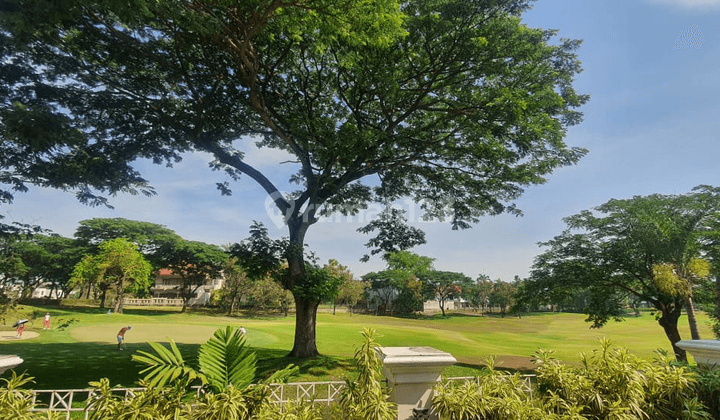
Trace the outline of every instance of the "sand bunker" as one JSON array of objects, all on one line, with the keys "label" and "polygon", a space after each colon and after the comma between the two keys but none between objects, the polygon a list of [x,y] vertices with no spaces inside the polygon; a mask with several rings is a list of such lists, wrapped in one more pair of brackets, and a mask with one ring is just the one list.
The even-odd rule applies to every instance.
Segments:
[{"label": "sand bunker", "polygon": [[24,331],[21,337],[17,337],[17,332],[13,330],[14,331],[0,331],[0,341],[16,341],[36,338],[40,335],[36,332],[30,331]]}]

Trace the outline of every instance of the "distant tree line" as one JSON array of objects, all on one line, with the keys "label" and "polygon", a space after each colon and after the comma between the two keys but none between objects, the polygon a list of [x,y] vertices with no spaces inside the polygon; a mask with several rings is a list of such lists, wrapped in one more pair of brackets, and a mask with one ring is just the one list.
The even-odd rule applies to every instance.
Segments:
[{"label": "distant tree line", "polygon": [[[175,288],[183,301],[183,311],[201,286],[209,279],[223,278],[223,286],[213,293],[211,303],[232,314],[241,308],[255,311],[280,310],[286,315],[293,304],[293,294],[282,286],[281,279],[287,269],[284,256],[287,251],[286,240],[272,240],[267,235],[267,231],[259,222],[252,225],[249,238],[239,243],[221,247],[203,242],[186,240],[162,225],[120,218],[108,219],[97,218],[80,222],[73,239],[47,232],[0,236],[0,305],[4,308],[12,307],[17,299],[30,299],[35,290],[43,286],[51,297],[64,298],[72,297],[98,300],[101,309],[109,305],[117,312],[123,312],[123,297],[148,297],[158,269],[167,269],[181,280]],[[315,257],[309,254],[308,270],[317,278],[310,293],[317,293],[325,301],[352,306],[360,300],[365,290],[365,283],[354,278],[347,268],[332,260],[324,266],[319,266]]]}]

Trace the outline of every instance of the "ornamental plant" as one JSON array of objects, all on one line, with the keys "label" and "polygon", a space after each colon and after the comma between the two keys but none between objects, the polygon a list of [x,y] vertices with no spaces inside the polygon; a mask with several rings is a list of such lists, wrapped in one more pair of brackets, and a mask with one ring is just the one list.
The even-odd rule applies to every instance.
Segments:
[{"label": "ornamental plant", "polygon": [[581,356],[581,367],[575,367],[564,364],[552,356],[553,352],[541,350],[535,354],[536,370],[536,381],[531,392],[524,391],[518,375],[494,371],[492,360],[477,379],[460,383],[445,383],[436,387],[432,409],[444,420],[546,419],[563,420],[678,420],[702,420],[715,418],[719,398],[716,385],[720,383],[718,370],[704,371],[700,376],[686,365],[677,363],[665,352],[659,352],[652,362],[638,358],[625,349],[612,346],[611,341],[602,339],[598,350]]}]

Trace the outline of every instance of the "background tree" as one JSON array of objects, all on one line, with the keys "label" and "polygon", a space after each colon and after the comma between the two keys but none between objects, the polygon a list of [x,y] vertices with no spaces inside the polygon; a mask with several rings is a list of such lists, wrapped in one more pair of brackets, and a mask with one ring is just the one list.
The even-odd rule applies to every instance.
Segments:
[{"label": "background tree", "polygon": [[363,280],[368,281],[374,297],[377,301],[378,309],[384,309],[380,312],[388,311],[392,315],[397,311],[401,313],[410,313],[422,310],[424,297],[422,283],[419,278],[431,270],[434,259],[407,251],[386,252],[383,257],[387,264],[387,269],[380,272],[372,272],[363,276]]},{"label": "background tree", "polygon": [[[114,308],[115,313],[123,313],[123,300],[126,291],[134,293],[147,289],[150,285],[151,266],[138,250],[138,246],[123,238],[118,238],[100,243],[98,254],[85,256],[75,267],[72,277],[70,281],[72,285],[81,285],[87,282],[103,283],[115,289],[116,297]],[[103,305],[105,295],[103,290]]]},{"label": "background tree", "polygon": [[[713,330],[718,338],[720,338],[720,218],[711,218],[703,224],[699,237],[703,258],[710,262],[710,274],[714,279],[714,286],[707,293],[709,298],[704,305],[714,324]],[[703,186],[701,190],[715,200],[720,193],[720,188],[707,186]]]},{"label": "background tree", "polygon": [[355,280],[353,275],[346,266],[341,265],[336,259],[330,259],[328,263],[324,267],[332,276],[340,280],[338,288],[337,296],[334,297],[333,302],[333,315],[335,315],[336,309],[336,304],[340,298],[341,292],[346,294],[344,297],[358,288],[353,288]]},{"label": "background tree", "polygon": [[387,270],[377,272],[371,272],[362,276],[363,281],[369,283],[369,299],[375,305],[376,315],[388,313],[393,314],[394,302],[398,294],[398,290],[395,284],[395,278],[393,273]]},{"label": "background tree", "polygon": [[246,296],[245,304],[250,306],[253,311],[265,311],[269,309],[278,309],[287,317],[289,309],[293,297],[291,293],[285,289],[275,280],[269,277],[264,277],[250,283]]},{"label": "background tree", "polygon": [[152,265],[154,269],[164,268],[163,256],[158,253],[161,247],[181,240],[180,236],[165,226],[148,222],[138,221],[121,218],[95,218],[87,220],[80,221],[74,235],[77,240],[91,248],[95,248],[105,241],[118,238],[125,238],[138,245],[138,249]]},{"label": "background tree", "polygon": [[[713,224],[720,208],[720,198],[712,188],[702,186],[685,195],[661,195],[639,196],[624,200],[612,200],[591,210],[564,219],[571,228],[543,245],[550,248],[536,258],[531,275],[531,285],[538,295],[547,294],[550,289],[557,288],[554,293],[582,290],[589,292],[588,317],[595,327],[600,327],[610,319],[623,317],[622,301],[631,294],[657,309],[658,321],[672,345],[677,359],[686,360],[685,351],[674,345],[681,338],[676,326],[687,298],[679,294],[671,293],[659,284],[653,270],[658,264],[669,264],[676,269],[688,266],[701,252],[698,242]],[[573,234],[570,229],[581,231]]]},{"label": "background tree", "polygon": [[514,284],[497,279],[493,284],[493,288],[489,296],[489,305],[492,307],[499,307],[503,318],[506,314],[508,309],[512,307],[515,303],[515,297],[517,292],[517,288]]},{"label": "background tree", "polygon": [[181,239],[176,241],[166,243],[157,250],[158,258],[162,262],[163,266],[169,269],[181,279],[181,284],[178,288],[183,304],[181,312],[185,312],[190,299],[196,296],[196,291],[208,281],[214,281],[222,276],[222,271],[228,264],[228,254],[218,246],[198,241],[189,241]]},{"label": "background tree", "polygon": [[[288,241],[284,239],[276,240],[269,237],[267,228],[261,222],[253,221],[250,227],[250,236],[241,242],[231,245],[228,251],[230,255],[237,259],[239,265],[248,278],[249,303],[256,305],[252,302],[264,302],[263,289],[269,289],[264,292],[274,297],[273,301],[279,302],[286,317],[290,306],[287,294],[288,290],[285,286],[282,276],[282,268],[288,265],[283,263],[288,247]],[[274,280],[286,291],[278,291],[276,285],[268,282]],[[256,295],[260,300],[251,297]]]},{"label": "background tree", "polygon": [[463,287],[470,285],[473,281],[462,273],[430,270],[423,273],[420,278],[423,283],[424,293],[425,298],[431,300],[437,300],[443,316],[445,316],[445,305],[446,301],[459,297],[462,293]]},{"label": "background tree", "polygon": [[348,306],[351,315],[352,315],[354,306],[362,299],[366,291],[370,286],[369,282],[353,279],[355,278],[345,278],[338,288],[338,295],[335,302]]},{"label": "background tree", "polygon": [[489,301],[489,296],[492,291],[493,283],[487,275],[480,275],[475,282],[464,287],[462,291],[462,297],[467,300],[470,305],[477,311],[480,310],[482,315],[484,313]]},{"label": "background tree", "polygon": [[246,296],[251,284],[251,281],[246,274],[238,264],[237,258],[231,257],[223,269],[223,286],[218,290],[213,291],[213,303],[217,304],[227,309],[227,314],[232,315],[237,309],[238,304],[242,297]]},{"label": "background tree", "polygon": [[[580,122],[578,108],[588,98],[575,92],[571,83],[581,67],[574,53],[580,42],[570,40],[550,41],[556,32],[529,28],[519,20],[530,1],[414,0],[401,5],[391,0],[316,0],[296,6],[271,3],[143,1],[136,2],[72,0],[59,5],[54,2],[11,0],[1,16],[4,62],[20,68],[24,79],[7,84],[10,93],[2,112],[26,125],[34,112],[44,111],[64,124],[51,131],[76,150],[89,150],[79,168],[100,163],[120,173],[107,177],[116,191],[142,181],[127,165],[137,157],[151,158],[158,163],[172,163],[189,150],[213,154],[212,168],[225,170],[233,179],[246,174],[266,191],[284,216],[288,228],[287,277],[282,284],[294,294],[296,305],[296,337],[291,355],[316,356],[314,321],[321,298],[302,291],[317,290],[316,275],[307,272],[303,251],[306,232],[321,216],[337,212],[353,214],[372,200],[384,203],[406,195],[423,204],[425,217],[449,220],[454,228],[467,228],[485,214],[518,213],[513,204],[526,186],[543,183],[554,169],[577,162],[586,150],[567,147],[563,140],[567,127]],[[243,152],[232,147],[250,142],[287,151],[297,159],[297,172],[291,179],[302,187],[290,196],[283,196],[273,182],[244,159]],[[33,137],[19,131],[15,144],[23,144]],[[219,183],[220,193],[231,194],[230,183]],[[57,160],[64,160],[66,148],[59,147]],[[90,191],[87,199],[99,200]],[[382,180],[376,189],[374,176]]]},{"label": "background tree", "polygon": [[74,265],[79,261],[86,249],[78,244],[73,239],[54,235],[39,235],[4,237],[0,242],[2,246],[0,262],[0,274],[3,278],[3,282],[21,286],[20,298],[30,298],[37,287],[46,284],[50,287],[51,292],[56,291],[58,295],[65,296],[69,290],[67,283],[71,275]]}]

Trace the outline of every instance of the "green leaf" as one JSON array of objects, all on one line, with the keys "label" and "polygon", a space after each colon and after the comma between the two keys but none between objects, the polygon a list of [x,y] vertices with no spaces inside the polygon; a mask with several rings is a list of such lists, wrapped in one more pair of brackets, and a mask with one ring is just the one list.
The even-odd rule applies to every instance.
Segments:
[{"label": "green leaf", "polygon": [[221,391],[231,385],[239,389],[245,388],[253,382],[256,369],[256,356],[245,347],[245,339],[238,329],[228,326],[224,329],[219,329],[215,332],[214,337],[210,339],[200,347],[198,358],[201,372],[206,376],[209,384],[216,391]]}]

